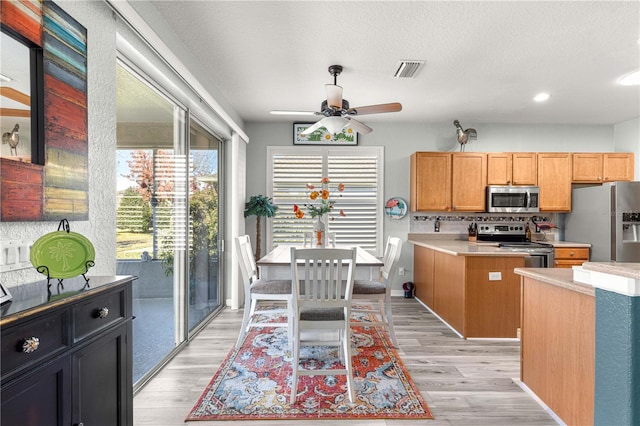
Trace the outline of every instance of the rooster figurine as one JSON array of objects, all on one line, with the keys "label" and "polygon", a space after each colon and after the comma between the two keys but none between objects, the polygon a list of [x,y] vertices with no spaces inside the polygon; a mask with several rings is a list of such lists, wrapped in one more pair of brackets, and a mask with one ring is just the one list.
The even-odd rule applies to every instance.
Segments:
[{"label": "rooster figurine", "polygon": [[12,131],[3,133],[2,138],[2,144],[10,144],[10,154],[17,156],[17,146],[19,142],[19,124],[16,123]]},{"label": "rooster figurine", "polygon": [[477,139],[477,133],[475,129],[471,128],[464,130],[463,129],[458,120],[454,120],[453,124],[456,127],[457,139],[460,145],[460,150],[463,151],[463,147],[468,141],[472,141]]}]

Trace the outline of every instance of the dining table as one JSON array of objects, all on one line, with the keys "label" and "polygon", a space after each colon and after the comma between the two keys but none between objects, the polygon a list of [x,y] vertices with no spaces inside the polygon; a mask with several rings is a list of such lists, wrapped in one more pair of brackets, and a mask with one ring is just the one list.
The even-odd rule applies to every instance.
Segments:
[{"label": "dining table", "polygon": [[[256,262],[260,272],[260,278],[268,280],[287,279],[291,279],[291,247],[310,248],[302,245],[280,244]],[[355,279],[360,280],[373,280],[379,277],[381,267],[385,265],[382,260],[374,256],[366,250],[361,247],[357,247]],[[355,246],[341,245],[336,245],[327,248],[352,248]],[[319,247],[310,247],[313,248],[321,248]]]}]

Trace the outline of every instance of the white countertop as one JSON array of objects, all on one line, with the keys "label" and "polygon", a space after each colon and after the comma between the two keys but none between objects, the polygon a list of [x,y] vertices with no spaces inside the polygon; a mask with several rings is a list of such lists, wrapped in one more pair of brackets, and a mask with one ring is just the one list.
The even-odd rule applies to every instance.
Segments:
[{"label": "white countertop", "polygon": [[[519,252],[512,252],[498,248],[498,242],[470,242],[467,240],[455,239],[455,235],[412,234],[409,234],[408,242],[412,244],[422,246],[453,255],[478,256],[494,255],[507,256],[524,256],[528,254]],[[579,243],[564,241],[534,241],[537,242],[549,244],[556,248],[576,247],[581,248],[589,248],[591,245],[587,243]]]},{"label": "white countertop", "polygon": [[573,280],[573,270],[570,268],[514,268],[515,273],[525,277],[531,278],[535,280],[592,296],[595,296],[595,288],[591,285],[578,282]]},{"label": "white countertop", "polygon": [[586,270],[591,270],[608,274],[621,276],[638,280],[640,280],[640,263],[624,262],[586,262],[581,266]]},{"label": "white countertop", "polygon": [[524,252],[518,252],[510,251],[499,248],[497,243],[476,242],[472,242],[461,240],[438,240],[415,238],[410,237],[408,242],[412,244],[428,248],[448,254],[456,256],[497,256],[520,257],[529,256]]}]

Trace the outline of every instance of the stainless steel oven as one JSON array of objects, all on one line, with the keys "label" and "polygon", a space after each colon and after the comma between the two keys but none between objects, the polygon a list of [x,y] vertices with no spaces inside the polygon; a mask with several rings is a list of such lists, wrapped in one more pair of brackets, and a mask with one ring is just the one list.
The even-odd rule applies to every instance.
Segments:
[{"label": "stainless steel oven", "polygon": [[550,268],[554,267],[554,249],[552,245],[548,244],[533,242],[524,242],[522,243],[500,243],[499,247],[506,250],[511,251],[523,252],[528,253],[529,256],[525,256],[525,267],[546,268]]},{"label": "stainless steel oven", "polygon": [[526,240],[526,225],[522,222],[499,222],[495,223],[481,223],[478,227],[478,241],[486,241],[497,242],[499,247],[505,250],[523,252],[528,254],[525,258],[525,267],[530,267],[549,268],[554,267],[554,249],[552,245],[538,242],[531,242]]},{"label": "stainless steel oven", "polygon": [[539,212],[539,186],[505,186],[489,185],[487,188],[487,200],[486,204],[488,212],[513,213],[532,213]]}]

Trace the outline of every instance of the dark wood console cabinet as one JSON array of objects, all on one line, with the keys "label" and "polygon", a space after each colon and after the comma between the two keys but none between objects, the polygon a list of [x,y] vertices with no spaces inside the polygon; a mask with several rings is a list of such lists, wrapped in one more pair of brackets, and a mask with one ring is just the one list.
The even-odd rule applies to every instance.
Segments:
[{"label": "dark wood console cabinet", "polygon": [[[63,281],[64,289],[58,287],[54,281],[49,295],[45,282],[31,283],[11,289],[13,301],[2,306],[2,316],[0,320],[1,344],[1,425],[6,426],[48,425],[107,426],[127,426],[133,424],[132,343],[132,276],[90,277],[88,289],[81,277]],[[24,349],[25,342],[30,342],[36,349],[29,353]]]}]

